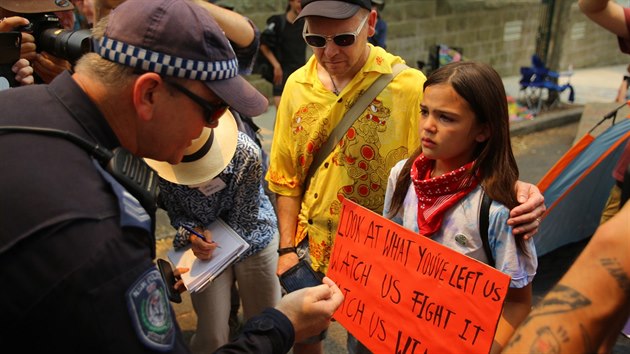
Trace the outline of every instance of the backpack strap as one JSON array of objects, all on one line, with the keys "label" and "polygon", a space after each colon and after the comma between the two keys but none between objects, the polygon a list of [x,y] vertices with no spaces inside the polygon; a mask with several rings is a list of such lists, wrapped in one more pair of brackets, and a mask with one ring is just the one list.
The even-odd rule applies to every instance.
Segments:
[{"label": "backpack strap", "polygon": [[488,239],[489,219],[489,212],[492,201],[488,195],[482,190],[482,199],[479,216],[479,230],[483,245],[486,256],[488,260],[488,264],[495,268],[495,260],[492,254]]}]

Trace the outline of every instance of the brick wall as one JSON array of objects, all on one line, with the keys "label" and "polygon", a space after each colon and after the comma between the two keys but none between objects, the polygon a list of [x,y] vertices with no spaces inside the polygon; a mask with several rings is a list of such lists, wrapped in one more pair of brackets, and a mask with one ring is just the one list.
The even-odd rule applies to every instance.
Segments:
[{"label": "brick wall", "polygon": [[[416,66],[418,61],[428,62],[430,52],[440,43],[463,48],[464,58],[490,63],[503,76],[519,75],[520,66],[529,66],[531,55],[535,52],[542,0],[387,0],[382,16],[388,22],[388,50],[404,58],[410,66]],[[570,64],[575,68],[611,65],[630,62],[630,58],[618,52],[616,38],[586,18],[579,10],[576,0],[556,0],[554,19],[551,47],[561,48],[556,59],[558,70],[567,70]],[[284,12],[287,0],[223,0],[223,2],[232,4],[236,10],[251,18],[260,28],[264,28],[266,18],[272,14]],[[254,76],[250,78],[263,92],[270,93],[270,85]]]}]

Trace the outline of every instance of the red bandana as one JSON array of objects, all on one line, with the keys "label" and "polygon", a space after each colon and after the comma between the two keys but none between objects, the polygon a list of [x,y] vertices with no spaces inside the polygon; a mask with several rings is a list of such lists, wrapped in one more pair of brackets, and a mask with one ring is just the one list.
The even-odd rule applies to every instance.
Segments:
[{"label": "red bandana", "polygon": [[472,191],[478,184],[478,179],[471,175],[469,173],[474,161],[467,164],[455,170],[434,178],[429,177],[434,166],[434,160],[426,158],[422,153],[414,162],[410,173],[418,199],[418,215],[417,220],[419,228],[419,233],[426,236],[430,236],[439,230],[442,224],[444,213],[460,200]]}]

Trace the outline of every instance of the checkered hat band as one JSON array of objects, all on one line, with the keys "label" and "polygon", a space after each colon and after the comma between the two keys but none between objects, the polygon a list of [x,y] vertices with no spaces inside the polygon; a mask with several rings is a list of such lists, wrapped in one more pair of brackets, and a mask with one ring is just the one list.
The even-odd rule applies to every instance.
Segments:
[{"label": "checkered hat band", "polygon": [[96,52],[104,58],[114,62],[152,72],[175,77],[203,81],[211,81],[229,79],[238,76],[238,62],[236,58],[228,60],[209,62],[181,58],[141,48],[119,41],[106,37],[102,37],[96,44]]}]

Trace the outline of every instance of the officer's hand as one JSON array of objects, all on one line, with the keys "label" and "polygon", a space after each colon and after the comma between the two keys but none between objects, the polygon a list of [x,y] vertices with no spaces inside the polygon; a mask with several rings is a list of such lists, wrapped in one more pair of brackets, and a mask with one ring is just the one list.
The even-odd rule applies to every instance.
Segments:
[{"label": "officer's hand", "polygon": [[173,272],[173,274],[176,280],[176,282],[174,286],[176,290],[180,293],[184,293],[187,289],[182,279],[181,278],[181,274],[188,272],[191,269],[182,267],[180,268],[176,268]]},{"label": "officer's hand", "polygon": [[319,334],[329,326],[333,314],[343,301],[344,297],[335,283],[330,278],[325,277],[322,285],[298,290],[290,293],[284,296],[275,308],[286,315],[293,325],[295,333],[295,341],[299,342],[305,339]]}]

